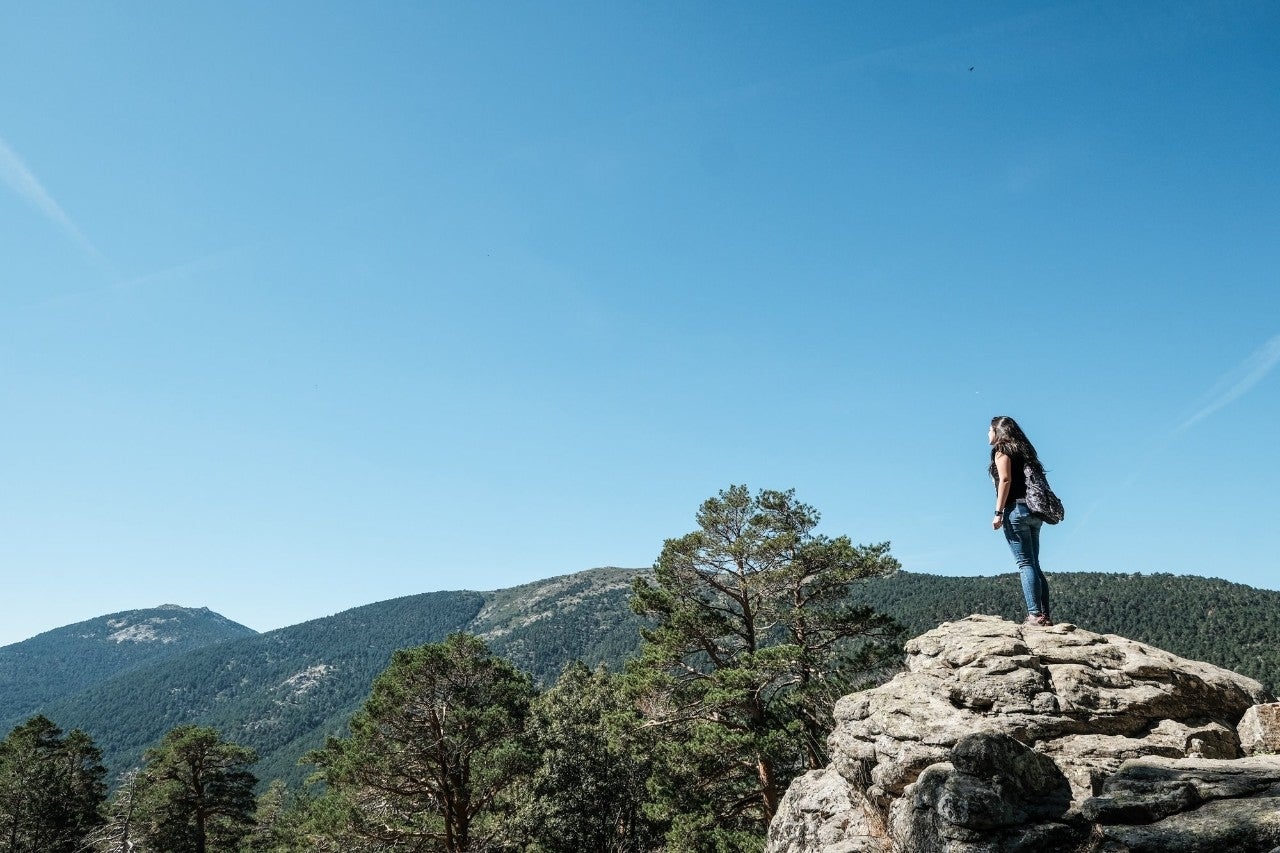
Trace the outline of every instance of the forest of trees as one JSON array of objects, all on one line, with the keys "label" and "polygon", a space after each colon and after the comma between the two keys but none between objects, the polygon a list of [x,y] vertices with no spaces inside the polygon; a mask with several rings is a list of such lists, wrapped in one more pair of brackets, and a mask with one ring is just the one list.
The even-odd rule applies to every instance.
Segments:
[{"label": "forest of trees", "polygon": [[[835,698],[884,680],[898,668],[902,639],[972,612],[1020,617],[1016,578],[949,578],[900,572],[886,544],[860,545],[814,533],[819,514],[789,493],[733,486],[701,504],[695,531],[666,541],[652,572],[633,575],[627,615],[616,612],[612,594],[593,597],[593,610],[569,610],[514,646],[443,627],[480,612],[482,600],[474,593],[439,594],[445,606],[423,611],[410,599],[289,630],[203,675],[231,682],[257,667],[284,678],[310,644],[344,642],[363,665],[374,666],[373,632],[426,630],[443,639],[399,649],[376,677],[362,702],[337,689],[312,714],[332,714],[341,733],[304,755],[299,773],[262,772],[256,753],[218,724],[170,724],[125,772],[109,779],[98,743],[81,729],[64,733],[51,718],[35,713],[0,740],[0,853],[388,853],[395,851],[466,853],[749,853],[760,850],[781,796],[796,775],[823,765]],[[1280,665],[1274,633],[1277,594],[1210,579],[1152,575],[1060,573],[1052,575],[1055,616],[1095,631],[1117,633],[1261,677],[1273,690]],[[549,678],[545,662],[580,640],[618,652],[613,666],[571,663]],[[596,579],[563,581],[565,595],[577,596]],[[124,683],[111,694],[127,709]]]},{"label": "forest of trees", "polygon": [[[629,605],[635,578],[653,579],[653,570],[595,569],[501,591],[428,593],[375,604],[265,634],[214,644],[123,674],[88,689],[27,707],[0,723],[0,735],[36,714],[91,734],[112,774],[140,763],[144,753],[179,723],[209,726],[259,753],[252,769],[259,778],[300,786],[312,769],[297,760],[323,745],[327,735],[344,729],[396,649],[437,642],[458,630],[484,637],[493,652],[531,675],[539,690],[553,685],[566,665],[575,660],[621,672],[627,661],[638,656],[648,618],[633,613]],[[1280,685],[1280,593],[1206,577],[1153,574],[1050,571],[1055,618],[1100,633],[1116,633],[1195,660],[1210,662],[1258,679],[1274,693]],[[1020,621],[1022,598],[1016,575],[951,577],[901,571],[856,582],[850,599],[896,619],[913,637],[946,621],[981,612]],[[76,658],[88,642],[47,648],[32,662],[30,678],[40,679],[40,661]],[[30,653],[26,643],[11,652]]]},{"label": "forest of trees", "polygon": [[897,570],[884,545],[855,546],[847,539],[814,535],[819,515],[788,492],[750,492],[736,485],[702,504],[696,532],[666,542],[652,579],[636,579],[631,607],[648,621],[639,654],[621,673],[574,663],[546,690],[480,639],[459,631],[439,642],[397,651],[346,730],[303,759],[315,772],[309,785],[292,788],[273,782],[255,800],[254,751],[227,741],[214,727],[184,725],[174,728],[108,791],[97,746],[80,730],[66,734],[39,715],[14,729],[0,746],[0,853],[373,853],[377,851],[526,851],[530,853],[759,850],[780,796],[794,776],[824,762],[831,703],[840,692],[885,675],[902,636],[894,621],[849,601],[852,583]]}]

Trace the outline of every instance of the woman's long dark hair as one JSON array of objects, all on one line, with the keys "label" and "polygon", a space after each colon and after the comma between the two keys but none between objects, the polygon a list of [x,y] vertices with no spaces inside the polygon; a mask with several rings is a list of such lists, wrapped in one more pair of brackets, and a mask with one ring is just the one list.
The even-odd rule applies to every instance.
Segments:
[{"label": "woman's long dark hair", "polygon": [[991,447],[989,473],[994,482],[998,479],[998,474],[995,459],[996,452],[1001,452],[1011,457],[1020,457],[1024,463],[1032,465],[1041,475],[1045,472],[1034,447],[1021,428],[1013,418],[1005,416],[995,416],[990,423],[995,432],[995,440]]}]

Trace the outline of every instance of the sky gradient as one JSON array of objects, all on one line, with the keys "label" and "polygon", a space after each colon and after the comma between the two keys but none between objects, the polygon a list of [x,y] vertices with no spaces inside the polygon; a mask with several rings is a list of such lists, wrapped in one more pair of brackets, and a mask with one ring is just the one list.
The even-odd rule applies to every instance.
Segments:
[{"label": "sky gradient", "polygon": [[260,631],[393,597],[440,589],[493,589],[597,566],[650,566],[666,538],[690,531],[699,502],[731,484],[790,489],[824,515],[820,532],[891,545],[906,570],[958,576],[1012,571],[1007,545],[991,528],[986,431],[993,414],[1017,417],[1037,446],[1069,516],[1043,536],[1046,571],[1175,572],[1280,589],[1280,453],[1280,4],[1172,2],[1144,3],[44,3],[7,6],[0,32],[0,564],[0,645],[103,613],[167,603],[208,607]]}]

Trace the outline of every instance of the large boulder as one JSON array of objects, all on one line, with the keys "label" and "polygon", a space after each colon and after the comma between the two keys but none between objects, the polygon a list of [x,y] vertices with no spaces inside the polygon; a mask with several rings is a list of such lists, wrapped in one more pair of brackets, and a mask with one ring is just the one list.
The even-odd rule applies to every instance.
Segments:
[{"label": "large boulder", "polygon": [[772,822],[769,837],[770,849],[776,853],[796,853],[819,850],[829,853],[883,853],[884,829],[874,809],[867,808],[861,797],[832,769],[821,769],[807,773],[800,784],[793,784],[784,796],[780,809],[791,816],[790,820]]},{"label": "large boulder", "polygon": [[1280,846],[1280,758],[1259,756],[1233,760],[1147,758],[1126,762],[1105,785],[1103,794],[1085,802],[1083,813],[1099,824],[1100,834],[1121,849],[1135,853],[1264,853]]},{"label": "large boulder", "polygon": [[[884,685],[846,697],[837,704],[829,770],[796,779],[770,829],[769,853],[993,853],[1017,850],[1077,850],[1097,842],[1109,851],[1146,849],[1125,844],[1118,831],[1104,837],[1084,803],[1105,793],[1106,785],[1128,761],[1233,761],[1243,755],[1235,727],[1249,708],[1270,699],[1258,682],[1210,664],[1187,660],[1139,642],[1064,625],[1048,628],[1025,626],[985,615],[945,624],[907,643],[906,670]],[[1181,814],[1205,800],[1173,796]]]},{"label": "large boulder", "polygon": [[1046,853],[1069,853],[1083,836],[1083,827],[1069,815],[1072,800],[1070,784],[1052,760],[1008,736],[990,731],[966,735],[951,748],[951,761],[928,766],[893,809],[892,837],[898,849],[922,853],[999,853],[1012,849],[1042,850]]}]

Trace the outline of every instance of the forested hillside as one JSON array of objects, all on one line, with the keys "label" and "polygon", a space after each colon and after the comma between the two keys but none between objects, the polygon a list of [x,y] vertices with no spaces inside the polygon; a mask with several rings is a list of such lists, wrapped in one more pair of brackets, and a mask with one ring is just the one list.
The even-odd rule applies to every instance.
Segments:
[{"label": "forested hillside", "polygon": [[588,571],[485,594],[486,605],[466,630],[483,638],[493,651],[532,675],[537,684],[547,686],[555,682],[566,664],[578,659],[593,666],[604,662],[617,669],[639,649],[639,619],[630,611],[631,582],[641,571],[608,568]]},{"label": "forested hillside", "polygon": [[[1116,634],[1149,643],[1183,657],[1206,661],[1258,679],[1273,693],[1280,687],[1280,593],[1211,578],[1163,574],[1064,572],[1050,574],[1052,617],[1057,622],[1071,622],[1094,632]],[[869,582],[864,588],[867,603],[897,618],[913,637],[942,623],[976,613],[996,615],[1019,621],[1025,616],[1019,579],[1014,573],[990,577],[948,577],[902,572],[892,577]]]},{"label": "forested hillside", "polygon": [[510,658],[544,684],[552,683],[566,664],[576,659],[617,664],[633,653],[638,643],[637,621],[626,606],[632,570],[599,569],[489,593],[467,591],[430,593],[386,601],[195,652],[109,681],[76,695],[44,704],[40,711],[66,729],[84,728],[102,749],[107,766],[116,772],[132,764],[171,727],[186,723],[217,727],[228,739],[256,749],[262,758],[254,771],[262,778],[300,779],[306,771],[295,766],[300,756],[322,744],[325,734],[340,732],[396,649],[442,641],[450,632],[463,631],[483,636],[497,654]]},{"label": "forested hillside", "polygon": [[30,639],[0,648],[0,725],[6,731],[41,707],[124,674],[208,646],[256,634],[253,630],[206,609],[166,606],[115,613],[45,632]]},{"label": "forested hillside", "polygon": [[[295,762],[328,734],[341,732],[396,649],[440,641],[453,631],[480,635],[494,651],[533,676],[537,685],[550,686],[568,662],[606,663],[616,670],[639,650],[639,619],[629,610],[630,584],[641,570],[597,569],[499,591],[430,593],[373,604],[287,628],[208,646],[123,674],[68,697],[41,703],[38,709],[64,729],[82,728],[93,737],[113,773],[127,768],[177,724],[216,726],[228,739],[257,749],[262,759],[254,769],[259,778],[300,780],[307,771]],[[1054,619],[1141,640],[1186,657],[1208,661],[1257,678],[1273,691],[1280,685],[1280,593],[1205,578],[1167,575],[1056,573],[1051,576]],[[856,598],[904,623],[910,637],[943,623],[977,612],[1022,619],[1021,591],[1016,576],[947,577],[902,572],[856,585]],[[42,687],[43,669],[38,665],[6,698]]]},{"label": "forested hillside", "polygon": [[440,592],[391,600],[205,649],[124,676],[41,709],[64,729],[79,728],[89,733],[103,751],[106,765],[115,772],[136,763],[144,750],[174,727],[187,722],[216,727],[230,739],[253,748],[268,762],[280,751],[296,756],[315,745],[317,736],[290,750],[295,740],[316,732],[332,719],[345,719],[364,697],[374,676],[385,667],[393,649],[439,640],[466,625],[480,610],[484,599],[475,592]]}]

